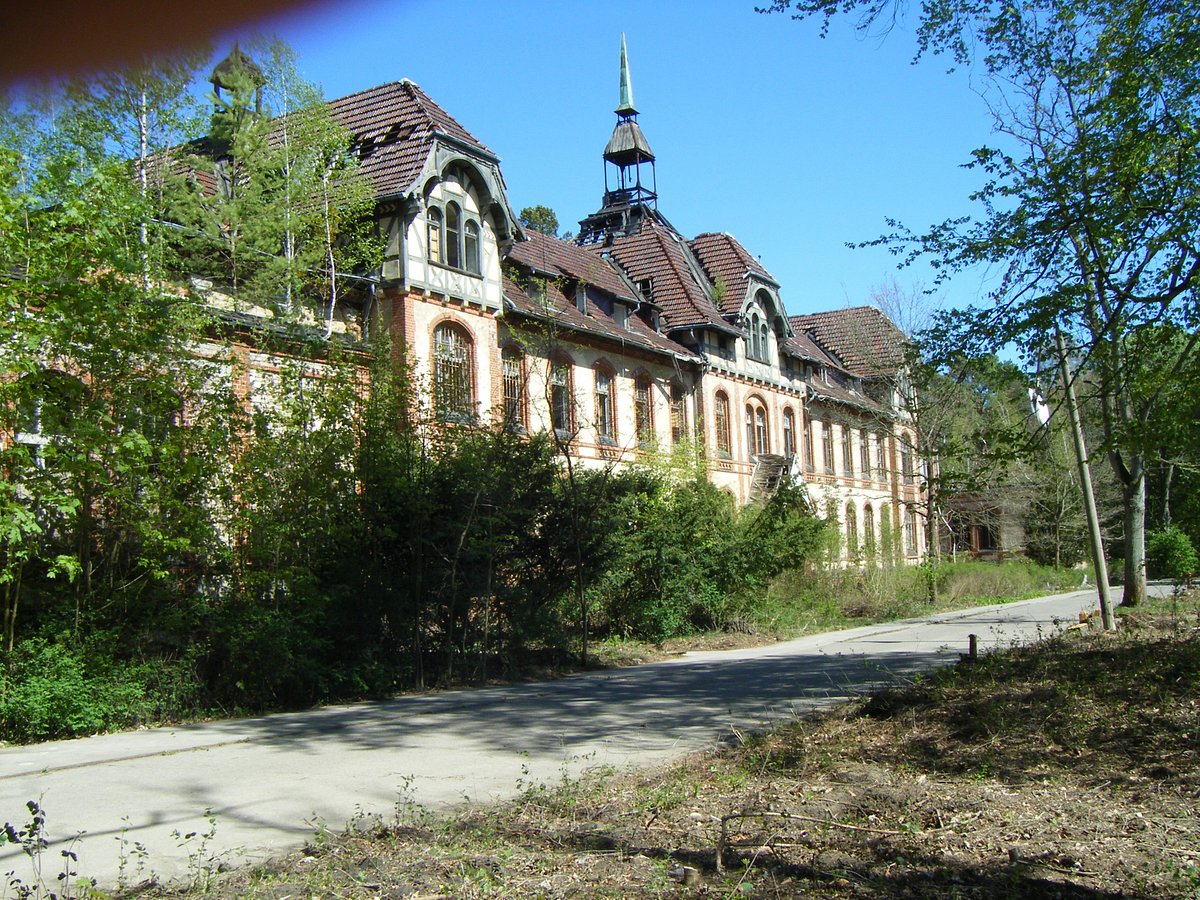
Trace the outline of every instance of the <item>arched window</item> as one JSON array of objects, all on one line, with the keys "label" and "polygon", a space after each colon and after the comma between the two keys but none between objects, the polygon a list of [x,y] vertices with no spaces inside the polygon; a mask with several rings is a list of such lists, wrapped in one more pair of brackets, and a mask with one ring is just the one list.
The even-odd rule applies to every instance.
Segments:
[{"label": "arched window", "polygon": [[729,399],[725,393],[720,391],[715,394],[714,413],[714,421],[716,432],[716,444],[719,455],[726,457],[731,456],[731,431]]},{"label": "arched window", "polygon": [[872,472],[871,463],[869,433],[863,428],[859,433],[861,473],[861,477],[865,480],[869,480]]},{"label": "arched window", "polygon": [[918,555],[918,530],[919,526],[917,509],[913,506],[908,506],[906,510],[905,523],[905,545],[907,555],[911,557]]},{"label": "arched window", "polygon": [[595,427],[599,443],[610,444],[616,444],[615,405],[613,377],[611,372],[602,367],[597,367],[594,372],[595,384]]},{"label": "arched window", "polygon": [[513,347],[507,347],[502,351],[503,397],[503,420],[506,427],[516,430],[524,430],[526,426],[526,383],[524,354],[518,349]]},{"label": "arched window", "polygon": [[442,225],[443,219],[441,210],[436,207],[430,207],[427,211],[427,257],[430,262],[439,263],[443,262],[442,241]]},{"label": "arched window", "polygon": [[834,465],[834,436],[832,424],[827,418],[822,422],[823,454],[824,469],[827,474],[833,474],[835,470]]},{"label": "arched window", "polygon": [[471,340],[459,326],[449,323],[443,323],[434,329],[433,354],[433,388],[435,407],[438,417],[445,421],[472,421],[476,415],[473,392],[474,374]]},{"label": "arched window", "polygon": [[480,225],[473,220],[467,220],[464,229],[464,267],[467,272],[477,275],[481,273],[480,256]]},{"label": "arched window", "polygon": [[636,436],[639,444],[643,446],[653,444],[655,440],[655,435],[653,417],[653,385],[650,377],[643,373],[635,380],[635,420]]},{"label": "arched window", "polygon": [[784,456],[789,458],[795,455],[794,414],[790,408],[785,408],[783,415],[783,448]]},{"label": "arched window", "polygon": [[455,268],[462,268],[461,251],[461,214],[459,206],[453,202],[446,204],[445,220],[446,226],[445,245],[445,261],[448,266]]},{"label": "arched window", "polygon": [[805,471],[811,473],[814,471],[814,451],[812,429],[812,422],[810,416],[804,410],[802,422],[802,434]]},{"label": "arched window", "polygon": [[759,324],[759,359],[767,363],[770,359],[769,348],[769,332],[768,327],[765,323]]},{"label": "arched window", "polygon": [[857,525],[857,515],[855,506],[851,503],[847,503],[845,511],[846,545],[848,558],[853,558],[857,556],[859,547],[859,543]]},{"label": "arched window", "polygon": [[670,404],[670,419],[672,443],[676,444],[685,439],[688,433],[686,417],[685,399],[683,389],[680,385],[672,383],[669,388]]},{"label": "arched window", "polygon": [[869,561],[875,556],[876,544],[874,512],[872,505],[869,502],[864,505],[863,526],[863,536],[864,554]]},{"label": "arched window", "polygon": [[854,473],[854,458],[851,434],[851,428],[847,425],[841,425],[842,449],[843,475],[847,477],[853,477]]},{"label": "arched window", "polygon": [[749,455],[754,456],[769,453],[769,433],[765,409],[758,400],[752,400],[746,407],[747,449]]},{"label": "arched window", "polygon": [[560,437],[568,439],[573,438],[574,428],[574,410],[572,376],[572,365],[569,359],[559,357],[551,364],[549,392],[551,424]]}]

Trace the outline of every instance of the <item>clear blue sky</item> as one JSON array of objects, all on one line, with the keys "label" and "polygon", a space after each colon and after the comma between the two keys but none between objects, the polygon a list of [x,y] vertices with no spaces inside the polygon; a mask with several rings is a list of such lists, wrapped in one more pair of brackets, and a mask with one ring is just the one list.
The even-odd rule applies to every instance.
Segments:
[{"label": "clear blue sky", "polygon": [[[656,155],[660,209],[681,232],[729,231],[779,279],[789,312],[800,313],[869,302],[871,289],[894,276],[905,286],[933,278],[924,268],[895,271],[895,258],[882,249],[848,249],[844,244],[875,238],[889,215],[916,229],[971,210],[967,197],[980,177],[961,168],[972,149],[991,140],[991,120],[965,73],[946,75],[944,62],[933,58],[910,66],[914,45],[910,30],[864,41],[840,20],[823,41],[816,23],[754,13],[753,0],[676,2],[510,2],[411,0],[352,0],[323,6],[262,25],[297,48],[302,72],[331,98],[407,76],[499,155],[514,209],[540,203],[553,208],[565,229],[598,207],[603,187],[601,153],[615,122],[620,34],[626,32],[639,121]],[[962,276],[945,291],[945,302],[957,306],[972,302],[986,285],[979,276]]]}]

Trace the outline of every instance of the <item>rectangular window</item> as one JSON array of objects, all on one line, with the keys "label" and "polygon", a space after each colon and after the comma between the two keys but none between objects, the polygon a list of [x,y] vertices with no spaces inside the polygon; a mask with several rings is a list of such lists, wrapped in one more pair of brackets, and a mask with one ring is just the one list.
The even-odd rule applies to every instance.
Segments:
[{"label": "rectangular window", "polygon": [[853,449],[851,439],[851,430],[849,426],[843,425],[841,429],[842,442],[843,474],[847,477],[852,477],[854,474],[854,468]]},{"label": "rectangular window", "polygon": [[879,480],[886,481],[888,477],[887,450],[886,445],[886,437],[884,433],[880,432],[876,434],[877,454],[877,476]]},{"label": "rectangular window", "polygon": [[835,470],[834,465],[834,437],[832,425],[828,420],[822,422],[823,442],[823,459],[825,472],[828,474],[833,474]]},{"label": "rectangular window", "polygon": [[870,479],[872,469],[871,467],[869,432],[860,429],[859,436],[861,463],[860,471],[863,479]]}]

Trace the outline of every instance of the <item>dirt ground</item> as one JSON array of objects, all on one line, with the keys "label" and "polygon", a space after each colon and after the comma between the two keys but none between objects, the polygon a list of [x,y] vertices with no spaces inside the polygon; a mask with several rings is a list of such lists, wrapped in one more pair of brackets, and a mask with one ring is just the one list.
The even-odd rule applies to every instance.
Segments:
[{"label": "dirt ground", "polygon": [[449,818],[436,818],[401,799],[393,822],[358,821],[344,834],[318,834],[306,851],[270,866],[220,874],[197,870],[198,893],[269,898],[324,897],[929,897],[1200,897],[1200,625],[1195,596],[1125,616],[1116,636],[1086,626],[1031,648],[994,654],[763,736],[735,740],[723,751],[695,756],[670,767],[632,774],[596,770],[583,779],[527,786],[518,800],[500,807],[468,808]]}]

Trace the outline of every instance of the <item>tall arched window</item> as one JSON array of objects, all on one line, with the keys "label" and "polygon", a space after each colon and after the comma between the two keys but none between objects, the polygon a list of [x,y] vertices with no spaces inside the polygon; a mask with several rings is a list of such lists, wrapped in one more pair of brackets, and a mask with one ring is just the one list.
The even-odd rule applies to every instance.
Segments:
[{"label": "tall arched window", "polygon": [[716,433],[716,444],[719,455],[727,457],[731,456],[731,436],[729,399],[725,393],[720,391],[715,394],[714,413],[714,421]]},{"label": "tall arched window", "polygon": [[572,377],[572,365],[569,359],[559,357],[552,363],[550,373],[550,404],[551,424],[560,437],[572,438],[574,430],[574,407]]},{"label": "tall arched window", "polygon": [[481,273],[480,256],[480,228],[478,223],[473,220],[467,220],[464,229],[464,267],[467,272],[477,275]]},{"label": "tall arched window", "polygon": [[869,433],[864,429],[860,429],[859,434],[861,465],[860,469],[861,477],[865,480],[869,480],[872,472],[871,463]]},{"label": "tall arched window", "polygon": [[829,419],[825,419],[822,424],[823,450],[823,459],[825,472],[828,474],[834,474],[834,436],[832,424]]},{"label": "tall arched window", "polygon": [[635,420],[636,436],[639,444],[644,446],[654,443],[655,439],[653,416],[653,384],[649,375],[642,374],[635,380]]},{"label": "tall arched window", "polygon": [[846,545],[848,558],[854,558],[858,555],[859,542],[857,526],[857,515],[855,506],[851,503],[847,503],[845,511]]},{"label": "tall arched window", "polygon": [[802,411],[802,435],[805,470],[811,474],[814,470],[814,452],[811,417],[807,413],[807,411]]},{"label": "tall arched window", "polygon": [[869,562],[874,556],[876,548],[876,543],[874,513],[872,505],[869,502],[864,505],[863,526],[863,536],[864,554]]},{"label": "tall arched window", "polygon": [[843,475],[847,477],[853,477],[854,473],[854,458],[851,434],[851,428],[847,425],[841,425]]},{"label": "tall arched window", "polygon": [[759,359],[767,363],[770,359],[769,350],[769,333],[768,326],[764,323],[759,324]]},{"label": "tall arched window", "polygon": [[594,370],[595,386],[595,425],[598,442],[608,444],[615,444],[616,438],[614,384],[612,373],[605,368],[599,366]]},{"label": "tall arched window", "polygon": [[448,421],[470,421],[474,419],[475,409],[473,390],[474,372],[471,341],[461,327],[447,322],[434,329],[433,354],[433,389],[436,412],[439,418]]},{"label": "tall arched window", "polygon": [[789,458],[795,455],[794,414],[790,408],[785,408],[783,415],[783,450],[784,456]]},{"label": "tall arched window", "polygon": [[462,264],[461,257],[461,214],[459,206],[453,202],[446,204],[445,219],[446,226],[445,245],[445,260],[447,265],[456,268],[460,268]]},{"label": "tall arched window", "polygon": [[507,347],[502,351],[503,397],[503,413],[505,427],[522,431],[526,426],[526,387],[524,355],[518,348]]},{"label": "tall arched window", "polygon": [[686,409],[683,389],[680,385],[673,383],[669,387],[670,407],[670,420],[672,443],[677,444],[687,436]]},{"label": "tall arched window", "polygon": [[752,400],[746,407],[747,443],[748,454],[755,456],[769,453],[769,433],[765,407],[757,400]]},{"label": "tall arched window", "polygon": [[427,211],[427,257],[430,262],[439,263],[443,262],[442,245],[442,227],[443,219],[441,210],[436,207],[430,207]]},{"label": "tall arched window", "polygon": [[906,508],[905,523],[905,545],[907,555],[911,557],[918,555],[918,549],[919,545],[918,532],[919,525],[917,509],[911,505]]}]

